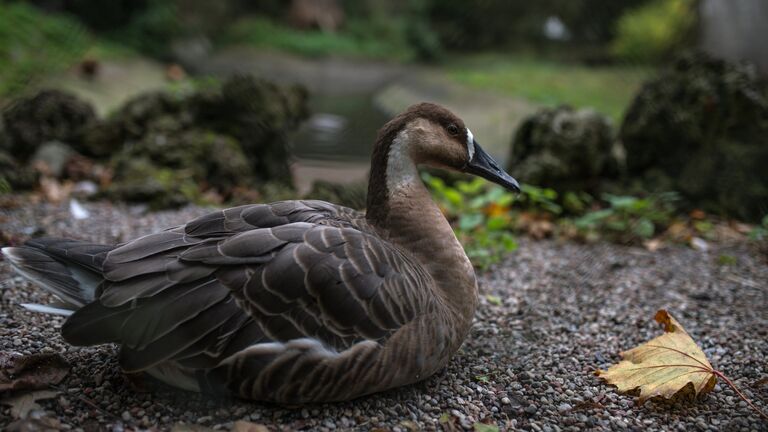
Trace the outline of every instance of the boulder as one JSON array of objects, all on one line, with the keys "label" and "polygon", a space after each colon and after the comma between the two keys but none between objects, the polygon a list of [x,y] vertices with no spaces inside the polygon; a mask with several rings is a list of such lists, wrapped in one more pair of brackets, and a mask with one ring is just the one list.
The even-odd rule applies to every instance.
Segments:
[{"label": "boulder", "polygon": [[746,63],[738,64],[715,59],[700,53],[690,53],[680,57],[657,77],[645,83],[629,107],[620,130],[620,138],[626,148],[628,170],[631,176],[641,180],[645,190],[676,190],[692,205],[719,214],[728,215],[748,220],[757,220],[765,214],[768,203],[768,125],[768,84],[759,78],[755,67]]},{"label": "boulder", "polygon": [[190,103],[196,124],[205,126],[220,133],[232,136],[239,141],[257,179],[263,181],[277,181],[290,184],[289,155],[287,138],[286,134],[308,116],[307,100],[308,96],[306,89],[300,86],[280,87],[271,82],[248,75],[232,76],[225,81],[220,90],[195,93],[191,98]]},{"label": "boulder", "polygon": [[201,191],[213,189],[215,193],[225,198],[230,197],[237,186],[252,184],[252,176],[248,161],[237,142],[230,137],[201,129],[192,129],[184,131],[169,133],[158,131],[150,132],[140,140],[124,148],[111,159],[114,172],[111,186],[108,191],[108,195],[118,199],[129,201],[150,202],[153,207],[175,206],[188,203],[199,198]]},{"label": "boulder", "polygon": [[624,167],[623,150],[614,140],[612,126],[608,118],[590,109],[575,110],[567,105],[554,108],[545,108],[524,120],[515,134],[508,162],[508,170],[526,183],[555,189],[562,192],[573,191],[599,192],[602,180],[615,179],[619,177]]},{"label": "boulder", "polygon": [[75,144],[80,141],[82,133],[86,127],[96,121],[96,114],[91,105],[66,92],[55,90],[43,90],[32,96],[16,99],[2,114],[7,142],[3,145],[19,160],[27,161],[40,145],[49,141],[60,141]]},{"label": "boulder", "polygon": [[149,157],[129,157],[116,159],[114,167],[115,173],[115,180],[104,193],[108,198],[124,201],[147,204],[152,209],[170,208],[177,207],[196,201],[201,195],[199,185],[183,170],[177,170],[157,165]]},{"label": "boulder", "polygon": [[0,150],[0,193],[9,188],[12,190],[25,190],[33,188],[38,182],[39,173],[27,165],[21,163],[17,160],[8,152]]},{"label": "boulder", "polygon": [[64,175],[65,169],[71,158],[77,154],[70,146],[58,141],[51,141],[45,143],[38,147],[35,153],[31,158],[31,165],[43,173],[49,176],[60,178]]}]

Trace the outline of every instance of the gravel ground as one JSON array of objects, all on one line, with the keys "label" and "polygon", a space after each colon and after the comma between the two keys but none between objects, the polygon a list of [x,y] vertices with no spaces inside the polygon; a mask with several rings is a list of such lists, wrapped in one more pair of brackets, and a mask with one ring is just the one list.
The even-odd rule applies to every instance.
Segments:
[{"label": "gravel ground", "polygon": [[[146,379],[142,389],[119,372],[113,346],[68,347],[58,334],[63,319],[26,312],[17,303],[46,301],[48,296],[10,273],[8,264],[0,261],[0,350],[15,350],[23,353],[60,352],[73,366],[57,398],[39,402],[48,416],[57,418],[65,429],[104,430],[170,429],[181,422],[225,430],[242,419],[280,430],[430,430],[447,428],[439,422],[448,420],[457,428],[472,429],[476,422],[494,423],[502,430],[531,430],[535,431],[592,430],[693,431],[697,430],[758,431],[768,427],[730,388],[719,383],[713,393],[698,402],[650,402],[642,406],[599,382],[591,373],[618,360],[618,352],[650,339],[661,332],[652,319],[657,308],[668,308],[702,347],[714,366],[734,380],[759,407],[768,411],[768,386],[755,384],[768,375],[768,263],[747,245],[718,245],[705,252],[675,246],[651,253],[641,249],[605,244],[588,245],[525,241],[501,264],[480,275],[481,304],[470,337],[446,369],[419,384],[346,403],[289,407],[225,400],[175,390]],[[36,204],[24,198],[0,211],[0,234],[14,241],[41,234],[116,243],[185,221],[208,210],[190,207],[176,212],[146,213],[137,208],[98,203],[85,205],[92,215],[87,220],[72,220],[66,205]],[[12,421],[8,407],[0,407],[0,430]]]}]

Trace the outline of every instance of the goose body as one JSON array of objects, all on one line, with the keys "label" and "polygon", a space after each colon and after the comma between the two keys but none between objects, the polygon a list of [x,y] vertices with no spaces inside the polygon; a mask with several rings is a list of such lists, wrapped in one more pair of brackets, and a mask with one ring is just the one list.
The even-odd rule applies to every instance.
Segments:
[{"label": "goose body", "polygon": [[477,174],[515,190],[518,185],[478,146],[465,124],[444,108],[431,104],[418,104],[393,119],[381,129],[373,154],[366,214],[322,201],[303,200],[241,206],[217,211],[182,225],[119,245],[99,245],[64,239],[36,239],[20,247],[3,248],[3,253],[17,271],[65,301],[64,314],[71,314],[61,329],[65,340],[75,345],[120,344],[119,364],[127,372],[146,372],[167,383],[183,389],[291,404],[345,400],[422,380],[444,367],[469,332],[476,305],[477,288],[474,270],[449,225],[418,177],[417,165],[425,164]]}]

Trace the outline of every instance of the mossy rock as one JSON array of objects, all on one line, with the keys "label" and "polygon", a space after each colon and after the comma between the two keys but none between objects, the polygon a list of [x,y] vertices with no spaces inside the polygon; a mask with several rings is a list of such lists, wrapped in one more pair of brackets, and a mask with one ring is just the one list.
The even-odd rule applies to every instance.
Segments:
[{"label": "mossy rock", "polygon": [[613,131],[609,118],[590,109],[576,110],[566,105],[555,108],[545,108],[524,120],[514,136],[508,163],[508,170],[526,183],[555,189],[559,191],[584,191],[592,193],[599,193],[601,182],[607,179],[617,179],[624,169],[623,150],[614,140]]},{"label": "mossy rock", "polygon": [[279,181],[291,184],[287,132],[297,127],[308,115],[307,100],[309,93],[301,86],[281,87],[271,82],[248,75],[232,77],[225,81],[219,90],[212,90],[195,93],[189,100],[196,122],[220,133],[232,136],[238,140],[249,160],[255,176],[262,181]]},{"label": "mossy rock", "polygon": [[768,83],[758,77],[755,67],[744,63],[737,64],[715,59],[700,53],[689,53],[679,58],[656,78],[645,83],[628,110],[621,128],[620,137],[626,148],[629,173],[634,177],[642,179],[648,190],[660,190],[661,186],[680,192],[691,205],[713,212],[749,220],[757,220],[764,214],[768,205],[768,135]]},{"label": "mossy rock", "polygon": [[[132,201],[140,201],[143,196],[158,204],[179,205],[196,199],[202,190],[215,189],[216,193],[226,198],[232,195],[234,188],[240,185],[253,183],[249,163],[237,142],[230,137],[206,130],[193,129],[177,133],[151,132],[137,142],[125,147],[119,154],[113,157],[112,164],[114,171],[113,186],[109,195]],[[181,180],[183,184],[182,188],[171,187],[165,197],[158,187],[164,185],[167,179]],[[191,184],[198,193],[190,193]],[[140,178],[147,175],[146,182]]]},{"label": "mossy rock", "polygon": [[21,163],[13,157],[10,153],[0,150],[0,186],[1,184],[0,192],[5,188],[9,188],[12,190],[28,190],[34,188],[38,182],[39,173],[27,165]]},{"label": "mossy rock", "polygon": [[52,141],[58,141],[70,143],[78,150],[76,145],[81,139],[83,131],[96,121],[96,115],[92,106],[69,93],[58,90],[43,90],[33,95],[17,99],[13,102],[3,111],[4,133],[7,141],[4,145],[15,157],[24,162],[35,152],[38,146],[45,142]]},{"label": "mossy rock", "polygon": [[114,167],[116,175],[113,182],[104,193],[108,198],[129,202],[146,203],[153,209],[169,208],[178,207],[198,200],[200,196],[200,187],[193,179],[189,172],[182,170],[177,170],[156,165],[147,157],[119,159]]}]

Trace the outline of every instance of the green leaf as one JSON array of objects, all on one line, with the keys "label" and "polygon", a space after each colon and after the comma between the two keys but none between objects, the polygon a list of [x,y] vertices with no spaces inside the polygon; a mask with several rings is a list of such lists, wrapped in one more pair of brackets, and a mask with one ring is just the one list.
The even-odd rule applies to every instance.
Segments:
[{"label": "green leaf", "polygon": [[501,238],[501,242],[503,247],[505,251],[509,252],[513,251],[517,249],[518,245],[513,235],[505,232]]},{"label": "green leaf", "polygon": [[649,219],[645,218],[641,218],[637,220],[633,227],[633,232],[640,237],[647,239],[652,237],[654,233],[655,229],[654,225]]},{"label": "green leaf", "polygon": [[493,295],[489,294],[485,296],[489,303],[490,303],[497,306],[501,306],[502,304],[502,300],[500,297]]},{"label": "green leaf", "polygon": [[475,376],[475,379],[479,382],[485,383],[489,383],[490,381],[489,377],[485,375],[478,375],[480,376]]},{"label": "green leaf", "polygon": [[452,418],[450,414],[446,412],[445,412],[443,413],[442,413],[438,420],[438,421],[440,424],[444,424],[448,423],[452,421]]},{"label": "green leaf", "polygon": [[474,431],[477,432],[499,432],[499,430],[498,426],[494,425],[478,422],[474,424]]},{"label": "green leaf", "polygon": [[443,193],[447,201],[452,204],[456,206],[462,205],[463,198],[460,192],[454,189],[446,188]]},{"label": "green leaf", "polygon": [[723,266],[730,265],[734,265],[738,262],[737,261],[736,257],[729,255],[723,254],[718,256],[718,264]]},{"label": "green leaf", "polygon": [[486,223],[486,228],[491,231],[498,231],[503,229],[507,227],[508,223],[507,217],[499,216],[493,216],[488,219]]},{"label": "green leaf", "polygon": [[484,215],[477,213],[469,213],[461,216],[459,220],[459,228],[463,231],[469,231],[477,227],[483,223],[485,218]]}]

